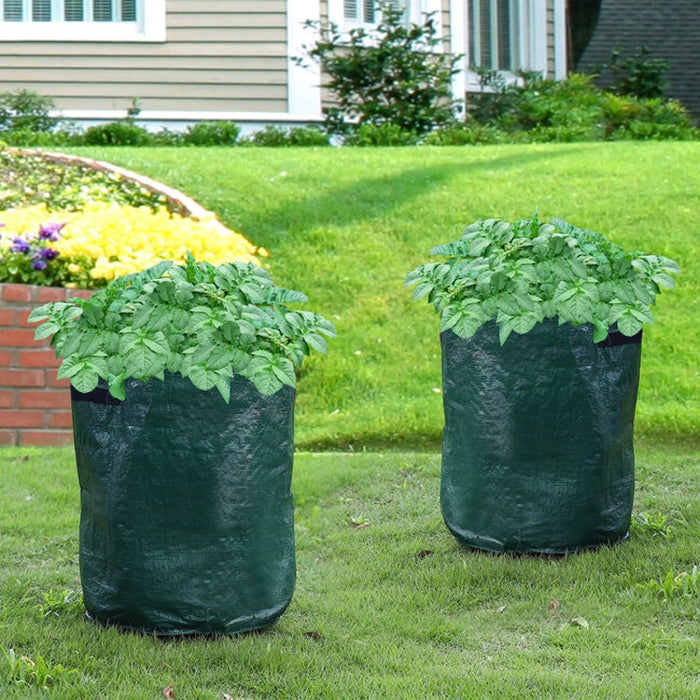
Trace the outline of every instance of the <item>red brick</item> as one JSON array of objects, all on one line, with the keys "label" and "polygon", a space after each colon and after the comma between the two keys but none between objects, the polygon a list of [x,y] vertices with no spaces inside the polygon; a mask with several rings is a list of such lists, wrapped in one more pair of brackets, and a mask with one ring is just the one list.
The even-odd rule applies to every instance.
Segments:
[{"label": "red brick", "polygon": [[31,370],[13,369],[0,369],[0,386],[7,387],[40,387],[44,386],[46,380],[45,371],[36,369]]},{"label": "red brick", "polygon": [[46,370],[46,386],[54,388],[68,388],[70,385],[70,381],[67,379],[57,379],[57,370],[51,369]]},{"label": "red brick", "polygon": [[62,360],[56,358],[55,354],[55,350],[51,349],[43,350],[25,351],[19,353],[19,367],[26,367],[57,368]]},{"label": "red brick", "polygon": [[69,299],[73,297],[79,297],[83,299],[88,299],[94,294],[94,290],[89,290],[81,289],[79,290],[69,290],[68,295]]},{"label": "red brick", "polygon": [[71,404],[70,391],[48,390],[43,391],[24,391],[18,392],[19,402],[19,408],[70,408]]},{"label": "red brick", "polygon": [[32,299],[32,295],[33,287],[29,285],[15,284],[8,283],[0,285],[0,293],[3,299],[7,301],[18,302],[30,302]]},{"label": "red brick", "polygon": [[13,354],[8,351],[4,351],[0,350],[0,367],[9,367],[13,366]]},{"label": "red brick", "polygon": [[0,309],[0,326],[12,326],[17,323],[14,310],[10,309]]},{"label": "red brick", "polygon": [[56,287],[38,287],[34,294],[35,300],[41,304],[51,302],[62,301],[66,301],[66,291],[64,288]]},{"label": "red brick", "polygon": [[0,427],[7,428],[35,428],[44,426],[44,412],[36,410],[11,410],[0,411]]},{"label": "red brick", "polygon": [[46,345],[47,340],[34,341],[34,331],[30,329],[9,329],[0,331],[0,345],[7,347],[36,347]]},{"label": "red brick", "polygon": [[14,406],[15,392],[11,391],[0,391],[0,408],[9,408]]},{"label": "red brick", "polygon": [[49,417],[49,427],[54,428],[72,428],[72,413],[69,411],[57,411],[51,413]]},{"label": "red brick", "polygon": [[16,443],[16,435],[15,431],[9,430],[0,430],[0,446],[14,446]]},{"label": "red brick", "polygon": [[24,446],[66,446],[72,444],[73,438],[72,431],[64,430],[52,430],[36,431],[26,430],[20,432],[20,444]]},{"label": "red brick", "polygon": [[39,307],[22,308],[16,312],[16,325],[21,328],[29,328],[35,330],[39,326],[41,322],[36,321],[28,322],[28,316],[35,310],[33,309]]}]

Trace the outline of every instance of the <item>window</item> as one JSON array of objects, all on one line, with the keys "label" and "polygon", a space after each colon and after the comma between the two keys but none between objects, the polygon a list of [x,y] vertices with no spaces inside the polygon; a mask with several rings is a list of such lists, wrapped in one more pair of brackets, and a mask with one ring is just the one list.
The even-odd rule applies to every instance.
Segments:
[{"label": "window", "polygon": [[[380,14],[377,0],[343,0],[343,18],[346,23],[351,24],[376,24],[380,18]],[[400,0],[390,0],[389,4],[397,9],[408,4],[405,2],[400,2]]]},{"label": "window", "polygon": [[0,0],[0,40],[93,41],[165,41],[165,0]]},{"label": "window", "polygon": [[469,19],[470,31],[470,59],[472,64],[484,68],[494,70],[514,71],[521,67],[521,52],[519,39],[520,35],[521,21],[519,10],[520,0],[472,0]]}]

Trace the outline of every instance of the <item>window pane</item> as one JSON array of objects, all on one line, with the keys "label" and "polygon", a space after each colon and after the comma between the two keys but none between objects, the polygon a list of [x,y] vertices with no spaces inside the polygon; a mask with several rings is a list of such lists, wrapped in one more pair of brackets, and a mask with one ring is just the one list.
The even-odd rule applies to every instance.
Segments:
[{"label": "window pane", "polygon": [[122,14],[121,18],[123,22],[124,21],[137,21],[136,12],[136,0],[122,0],[121,10]]},{"label": "window pane", "polygon": [[5,0],[3,8],[3,21],[22,21],[23,17],[22,8],[22,0]]},{"label": "window pane", "polygon": [[112,0],[94,0],[93,7],[93,19],[96,21],[106,21],[108,22],[113,20],[112,7]]},{"label": "window pane", "polygon": [[83,0],[64,0],[64,9],[65,21],[84,21]]},{"label": "window pane", "polygon": [[363,21],[367,23],[375,23],[375,0],[364,0],[363,17]]},{"label": "window pane", "polygon": [[38,22],[51,22],[51,0],[33,0],[32,5],[32,20]]},{"label": "window pane", "polygon": [[344,0],[344,19],[357,19],[358,15],[358,9],[357,0]]},{"label": "window pane", "polygon": [[498,69],[513,69],[512,45],[511,40],[511,25],[510,0],[498,0],[497,16],[498,28]]},{"label": "window pane", "polygon": [[491,8],[492,0],[482,0],[479,4],[479,25],[480,65],[485,68],[491,69],[495,68],[492,58],[492,32],[493,34]]}]

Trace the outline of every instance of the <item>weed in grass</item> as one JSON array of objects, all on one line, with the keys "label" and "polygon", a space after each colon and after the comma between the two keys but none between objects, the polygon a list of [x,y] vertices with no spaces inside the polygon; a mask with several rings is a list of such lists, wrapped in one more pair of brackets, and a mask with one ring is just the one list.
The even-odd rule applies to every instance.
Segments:
[{"label": "weed in grass", "polygon": [[72,613],[78,610],[82,610],[83,603],[81,594],[74,590],[70,589],[59,592],[50,589],[48,593],[44,593],[43,597],[44,603],[37,605],[39,617],[43,619],[49,616],[59,617],[62,613]]},{"label": "weed in grass", "polygon": [[670,600],[678,597],[687,598],[700,596],[700,567],[696,565],[689,571],[684,571],[678,574],[673,571],[668,571],[665,577],[661,581],[652,580],[645,584],[640,585],[665,600]]},{"label": "weed in grass", "polygon": [[632,534],[637,535],[649,534],[652,537],[660,536],[666,538],[671,534],[672,527],[668,522],[668,517],[661,513],[656,513],[638,512],[633,514],[632,519],[631,530]]},{"label": "weed in grass", "polygon": [[54,686],[70,675],[77,673],[75,669],[66,669],[59,664],[52,666],[45,661],[41,655],[37,654],[34,660],[27,656],[18,656],[13,648],[7,649],[0,647],[6,662],[4,672],[0,677],[0,682],[4,677],[5,682],[21,686],[31,686],[43,690],[48,690],[50,686]]}]

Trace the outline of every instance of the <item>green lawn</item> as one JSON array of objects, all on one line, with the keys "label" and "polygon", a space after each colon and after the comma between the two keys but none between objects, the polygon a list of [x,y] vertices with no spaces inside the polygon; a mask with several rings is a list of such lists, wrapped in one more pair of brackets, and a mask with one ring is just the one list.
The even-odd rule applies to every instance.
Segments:
[{"label": "green lawn", "polygon": [[[459,547],[443,525],[439,509],[439,455],[415,453],[301,453],[296,456],[294,481],[298,571],[296,592],[287,613],[266,632],[238,637],[163,641],[95,626],[83,618],[82,607],[61,599],[66,591],[80,591],[77,557],[79,491],[71,449],[3,448],[0,456],[0,647],[36,662],[41,658],[56,677],[47,696],[68,700],[82,698],[156,699],[169,685],[180,700],[236,698],[368,698],[616,698],[692,698],[700,696],[700,599],[697,595],[661,597],[645,584],[689,573],[698,562],[697,535],[700,530],[700,501],[697,495],[700,458],[689,451],[660,449],[642,440],[638,449],[637,494],[632,539],[616,546],[566,557],[513,557],[478,553]],[[14,685],[0,648],[0,697],[42,697],[37,689]]]},{"label": "green lawn", "polygon": [[[0,697],[41,697],[41,691],[16,685],[2,650],[29,658],[16,667],[27,669],[43,660],[55,677],[47,696],[58,698],[158,698],[169,685],[179,699],[290,698],[687,698],[700,697],[700,599],[697,588],[678,594],[699,561],[700,506],[699,293],[700,143],[636,143],[454,148],[354,149],[86,149],[81,152],[134,169],[185,191],[271,253],[268,265],[277,283],[307,292],[310,308],[335,321],[339,334],[326,356],[312,356],[300,375],[296,421],[295,493],[298,576],[293,603],[277,624],[263,633],[226,638],[163,641],[93,626],[67,591],[80,591],[77,555],[79,492],[71,449],[0,448]],[[525,217],[535,211],[602,232],[625,246],[675,258],[683,269],[677,289],[660,295],[655,324],[646,328],[637,423],[637,485],[632,538],[618,545],[567,557],[496,556],[460,548],[442,523],[439,506],[439,451],[442,420],[438,319],[425,303],[414,304],[402,284],[405,273],[426,259],[431,246],[457,238],[464,226],[479,217]],[[668,584],[661,595],[649,581]]]},{"label": "green lawn", "polygon": [[81,152],[131,168],[179,188],[219,214],[227,224],[270,250],[269,268],[277,283],[307,292],[310,300],[306,307],[335,321],[340,337],[331,343],[328,357],[313,356],[302,371],[297,402],[296,440],[298,448],[333,450],[392,449],[439,450],[442,421],[438,320],[426,303],[413,303],[402,283],[406,273],[427,258],[432,245],[456,239],[467,224],[481,217],[519,218],[538,210],[542,218],[557,216],[605,234],[626,247],[675,258],[683,268],[676,290],[662,293],[655,311],[657,323],[645,330],[641,387],[637,415],[637,435],[700,446],[700,377],[697,349],[700,345],[700,240],[697,221],[700,206],[700,142],[606,143],[433,148],[353,149],[271,149],[249,148],[181,149],[86,149]]}]

